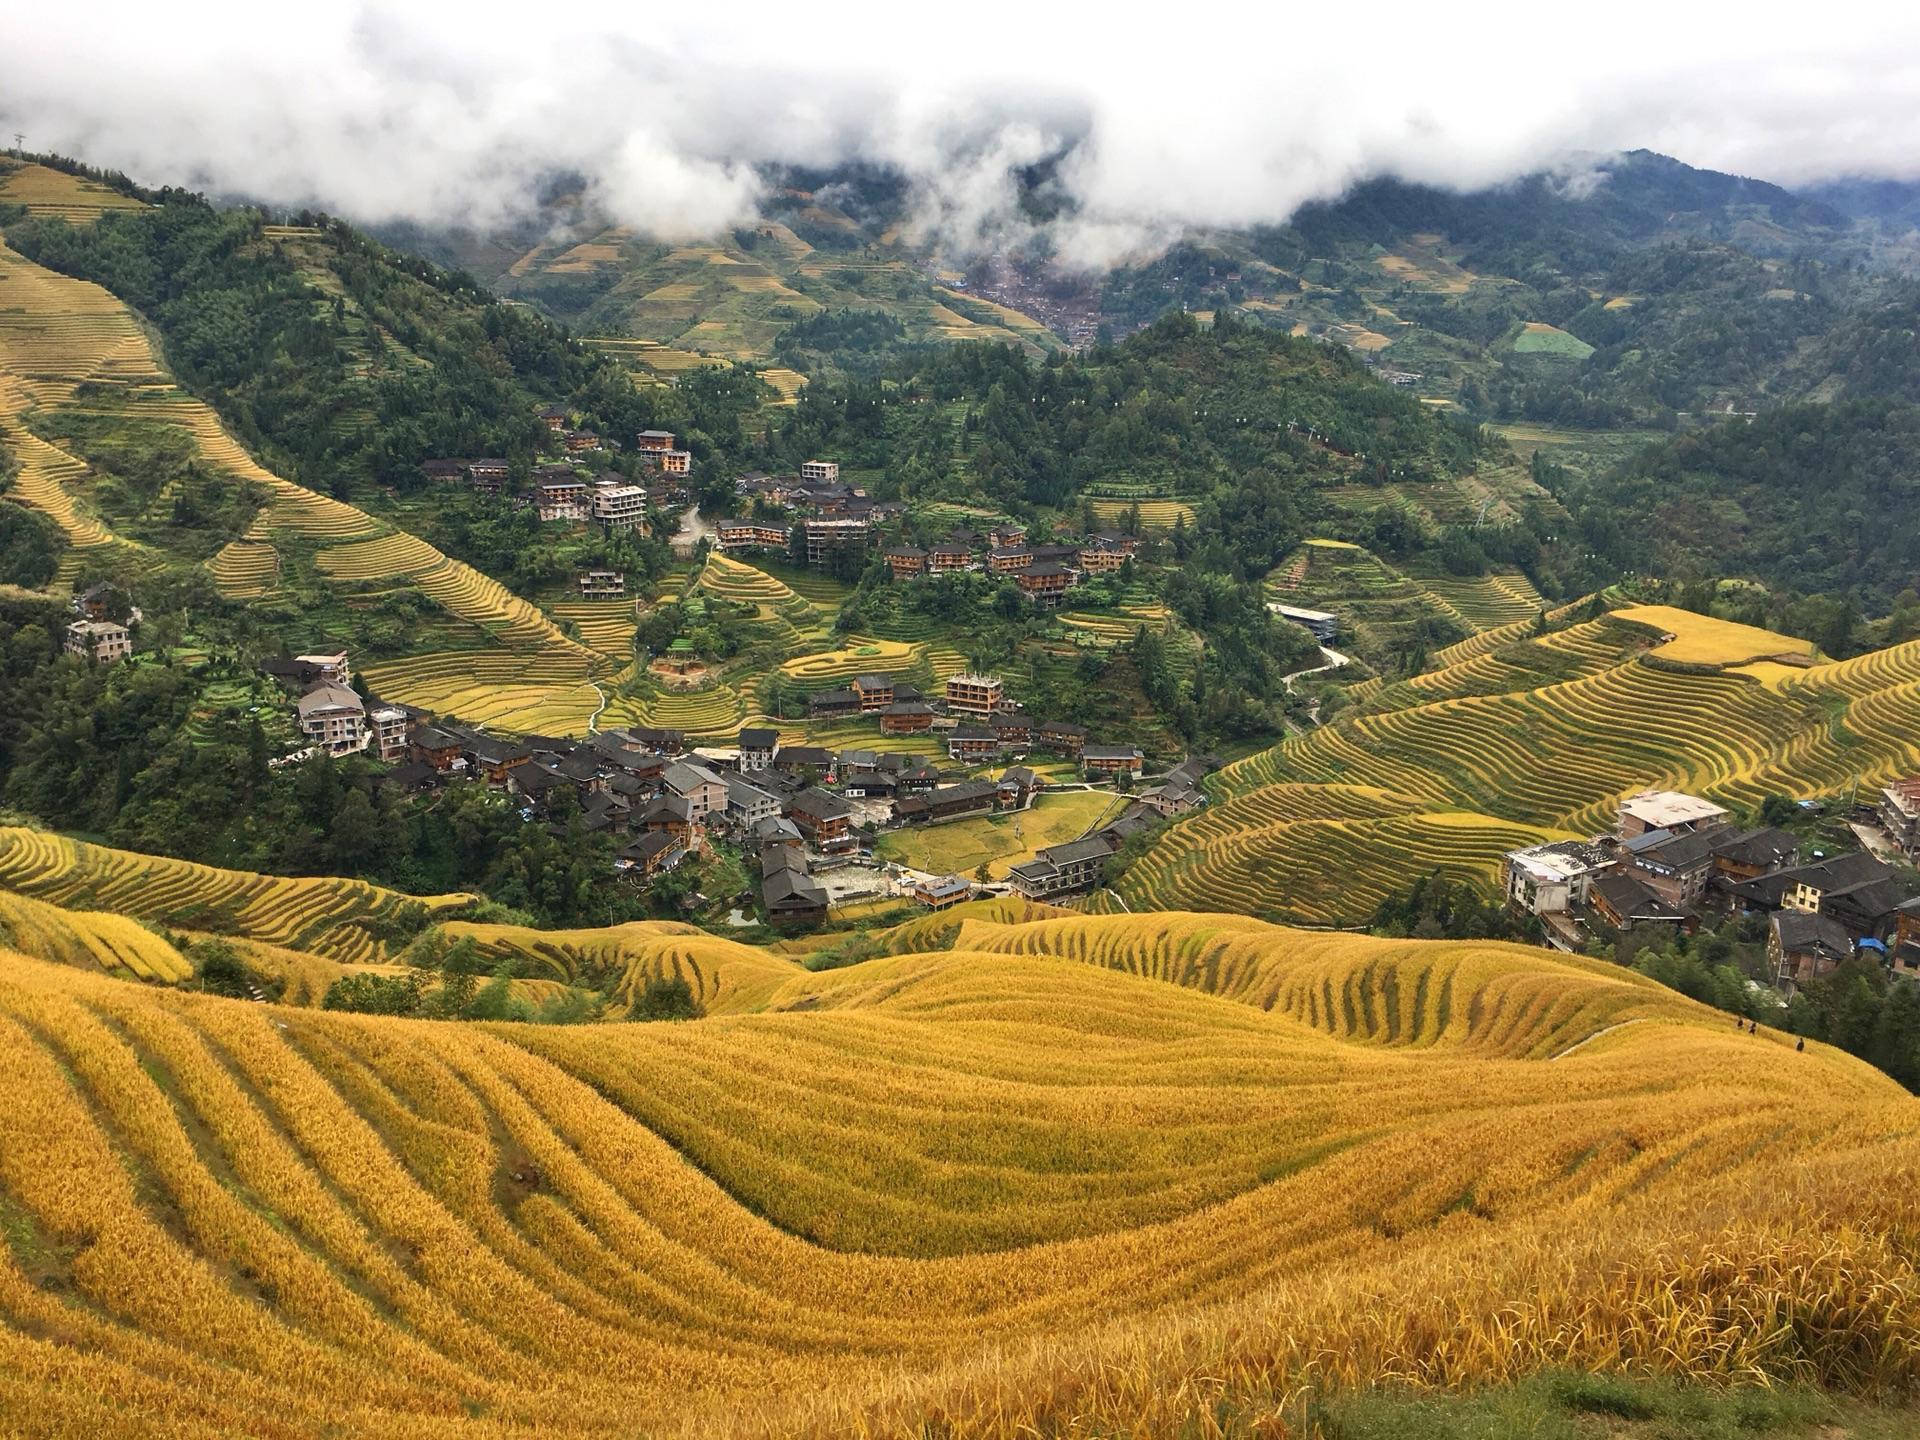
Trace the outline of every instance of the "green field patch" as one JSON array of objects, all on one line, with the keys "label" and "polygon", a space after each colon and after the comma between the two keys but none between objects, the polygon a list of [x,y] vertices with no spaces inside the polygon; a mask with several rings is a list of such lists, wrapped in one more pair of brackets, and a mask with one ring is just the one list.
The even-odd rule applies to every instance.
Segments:
[{"label": "green field patch", "polygon": [[985,862],[993,879],[1003,878],[1011,865],[1031,858],[1039,848],[1073,840],[1097,822],[1116,803],[1112,792],[1076,791],[1044,794],[1027,811],[986,816],[888,833],[875,842],[876,857],[934,873],[972,874]]},{"label": "green field patch", "polygon": [[1567,332],[1542,322],[1525,322],[1521,333],[1512,341],[1512,351],[1517,354],[1540,355],[1579,360],[1584,360],[1593,353],[1594,347]]}]

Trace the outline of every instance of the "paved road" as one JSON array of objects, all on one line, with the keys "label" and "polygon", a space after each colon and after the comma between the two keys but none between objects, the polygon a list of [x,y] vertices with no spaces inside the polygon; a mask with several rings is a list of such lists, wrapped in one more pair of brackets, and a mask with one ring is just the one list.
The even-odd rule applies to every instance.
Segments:
[{"label": "paved road", "polygon": [[[1323,646],[1319,650],[1324,664],[1292,673],[1283,678],[1283,689],[1290,694],[1294,692],[1294,683],[1297,679],[1333,671],[1351,664],[1351,657]],[[1316,726],[1320,723],[1319,704],[1317,698],[1309,705],[1308,718],[1312,725]]]},{"label": "paved road", "polygon": [[1322,646],[1320,651],[1324,664],[1289,674],[1283,677],[1283,685],[1290,694],[1293,690],[1293,683],[1296,679],[1339,669],[1351,664],[1351,657]]},{"label": "paved road", "polygon": [[700,516],[697,505],[691,505],[681,514],[678,528],[670,541],[670,547],[676,556],[687,557],[692,555],[701,539],[714,537],[714,528]]}]

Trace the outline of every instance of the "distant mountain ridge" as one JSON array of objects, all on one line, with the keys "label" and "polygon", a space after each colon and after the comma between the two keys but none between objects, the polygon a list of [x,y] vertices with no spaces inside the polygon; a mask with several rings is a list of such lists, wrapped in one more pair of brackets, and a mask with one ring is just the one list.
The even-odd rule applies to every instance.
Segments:
[{"label": "distant mountain ridge", "polygon": [[[1920,271],[1920,235],[1909,236],[1908,186],[1838,185],[1807,193],[1642,151],[1578,158],[1500,185],[1462,193],[1385,176],[1361,182],[1339,199],[1308,204],[1283,225],[1194,229],[1163,253],[1092,279],[1051,275],[1045,226],[1073,206],[1045,165],[1018,176],[1020,221],[1035,227],[1032,254],[956,256],[910,239],[911,193],[905,178],[874,166],[769,174],[770,195],[758,222],[693,244],[663,245],[606,221],[576,188],[557,183],[544,211],[552,223],[498,236],[383,231],[391,242],[470,269],[489,286],[582,333],[636,337],[664,348],[646,358],[660,375],[725,360],[788,367],[788,391],[812,373],[858,373],[904,346],[969,339],[1018,344],[1032,355],[1090,338],[1098,321],[1121,333],[1177,308],[1205,315],[1224,305],[1286,329],[1348,346],[1429,397],[1490,417],[1604,428],[1670,425],[1676,413],[1752,409],[1771,395],[1782,366],[1856,307],[1875,303],[1871,276]],[[835,354],[835,334],[860,347]]]}]

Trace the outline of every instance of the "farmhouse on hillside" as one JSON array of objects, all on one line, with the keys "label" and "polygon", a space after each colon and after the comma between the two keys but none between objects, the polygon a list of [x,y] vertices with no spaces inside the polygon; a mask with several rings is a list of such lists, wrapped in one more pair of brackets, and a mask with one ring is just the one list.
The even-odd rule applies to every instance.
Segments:
[{"label": "farmhouse on hillside", "polygon": [[127,627],[109,620],[80,620],[67,625],[63,647],[66,654],[100,663],[113,663],[129,657],[132,652],[131,634]]}]

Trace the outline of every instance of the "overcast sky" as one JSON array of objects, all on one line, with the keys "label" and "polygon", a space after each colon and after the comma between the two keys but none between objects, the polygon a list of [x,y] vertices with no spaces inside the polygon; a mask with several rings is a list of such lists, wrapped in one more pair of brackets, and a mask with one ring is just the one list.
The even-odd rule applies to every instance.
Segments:
[{"label": "overcast sky", "polygon": [[522,211],[537,179],[562,168],[586,175],[610,217],[674,239],[711,232],[755,213],[758,163],[870,160],[896,164],[916,181],[921,223],[959,250],[1010,234],[1008,167],[1066,149],[1064,178],[1080,209],[1056,240],[1069,257],[1094,265],[1159,245],[1186,226],[1284,219],[1298,205],[1382,172],[1461,188],[1488,184],[1585,155],[1647,146],[1698,164],[1787,183],[1851,174],[1920,179],[1920,6],[1831,1],[1815,6],[1621,4],[1476,6],[1436,3],[1097,6],[1059,3],[621,5],[88,3],[0,0],[0,128],[144,180],[326,207],[360,220],[493,225]]}]

